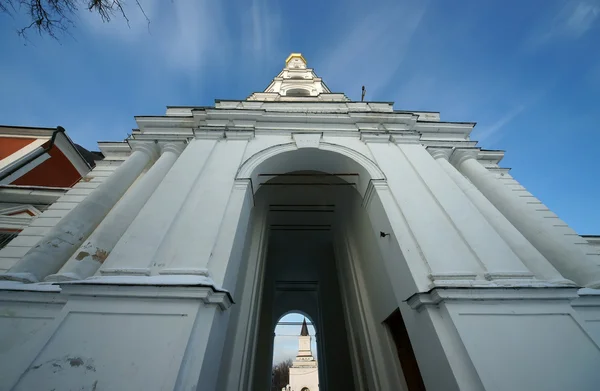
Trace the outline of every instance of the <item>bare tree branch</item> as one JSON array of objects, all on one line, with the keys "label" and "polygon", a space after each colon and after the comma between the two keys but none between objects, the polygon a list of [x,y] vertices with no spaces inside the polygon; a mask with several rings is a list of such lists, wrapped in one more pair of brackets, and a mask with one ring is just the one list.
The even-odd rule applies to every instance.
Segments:
[{"label": "bare tree branch", "polygon": [[[78,12],[80,7],[84,7],[90,12],[94,12],[98,14],[103,22],[110,22],[116,16],[122,17],[130,28],[130,21],[124,7],[126,0],[0,0],[0,11],[14,17],[16,14],[23,13],[27,15],[31,23],[17,30],[17,34],[25,38],[28,31],[32,29],[36,31],[41,35],[46,34],[55,39],[59,33],[67,33],[70,28],[74,27],[73,16]],[[139,0],[135,0],[136,5],[144,16],[149,26],[150,20],[147,15]]]},{"label": "bare tree branch", "polygon": [[273,366],[272,371],[272,376],[271,391],[279,391],[289,383],[289,369],[292,365],[292,359],[288,359]]}]

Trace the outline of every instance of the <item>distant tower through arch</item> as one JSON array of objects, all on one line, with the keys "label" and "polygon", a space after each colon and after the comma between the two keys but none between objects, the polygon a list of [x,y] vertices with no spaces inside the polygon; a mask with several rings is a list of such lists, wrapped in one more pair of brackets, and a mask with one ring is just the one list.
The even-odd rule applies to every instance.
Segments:
[{"label": "distant tower through arch", "polygon": [[318,364],[312,353],[311,346],[312,338],[309,333],[305,317],[302,324],[300,335],[298,338],[298,353],[289,370],[289,385],[283,391],[319,391]]}]

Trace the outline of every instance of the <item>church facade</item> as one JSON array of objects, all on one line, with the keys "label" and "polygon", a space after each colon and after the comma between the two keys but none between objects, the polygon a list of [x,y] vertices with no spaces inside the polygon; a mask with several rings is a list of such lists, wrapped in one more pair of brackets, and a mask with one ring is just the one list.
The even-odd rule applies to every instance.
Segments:
[{"label": "church facade", "polygon": [[99,142],[104,159],[14,239],[22,251],[0,276],[0,390],[269,390],[275,325],[284,314],[300,311],[312,320],[316,334],[319,390],[597,390],[600,378],[600,242],[597,237],[581,237],[521,185],[499,164],[505,152],[481,148],[470,136],[474,122],[443,122],[439,113],[396,110],[390,102],[351,101],[342,93],[333,93],[300,54],[293,53],[268,87],[244,100],[216,100],[214,107],[168,107],[165,116],[137,116],[138,128],[123,142]]}]

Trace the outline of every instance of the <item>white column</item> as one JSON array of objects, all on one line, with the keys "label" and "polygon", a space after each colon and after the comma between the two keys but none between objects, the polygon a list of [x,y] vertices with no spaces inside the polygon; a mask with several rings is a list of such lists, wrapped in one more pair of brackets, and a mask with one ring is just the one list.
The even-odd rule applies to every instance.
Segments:
[{"label": "white column", "polygon": [[600,287],[600,267],[591,262],[580,249],[570,243],[558,232],[540,216],[538,216],[508,188],[476,160],[472,152],[456,151],[456,166],[494,205],[523,235],[563,276],[583,286],[595,288]]},{"label": "white column", "polygon": [[564,283],[569,283],[544,257],[494,206],[478,189],[455,168],[448,160],[453,151],[453,148],[428,148],[428,150],[448,175],[469,199],[512,250],[536,277],[542,280]]},{"label": "white column", "polygon": [[206,163],[218,141],[214,139],[193,139],[165,177],[119,240],[111,253],[98,271],[103,275],[119,275],[123,274],[146,275],[150,274],[149,264],[178,214],[183,212],[183,206],[193,186],[199,179],[204,171]]},{"label": "white column", "polygon": [[470,249],[486,271],[485,276],[487,280],[524,279],[533,279],[533,273],[527,268],[464,194],[439,166],[423,146],[419,145],[406,145],[400,144],[398,145],[439,204],[454,227],[460,233],[461,239]]},{"label": "white column", "polygon": [[0,275],[0,279],[16,280],[26,282],[37,282],[42,280],[50,274],[56,273],[97,226],[145,168],[158,154],[158,148],[153,142],[137,143],[132,145],[133,152],[121,166],[52,228],[22,259],[5,274]]},{"label": "white column", "polygon": [[126,230],[174,164],[181,152],[185,148],[185,144],[181,143],[167,143],[161,147],[162,152],[161,156],[150,169],[121,199],[86,241],[61,269],[58,273],[47,277],[46,281],[80,280],[92,276],[106,259]]},{"label": "white column", "polygon": [[185,274],[208,275],[208,264],[213,252],[220,229],[225,217],[225,213],[234,185],[235,176],[240,165],[248,140],[221,140],[217,144],[203,172],[191,191],[183,206],[184,213],[179,214],[171,227],[152,260],[150,267],[161,274]]},{"label": "white column", "polygon": [[[430,271],[429,278],[435,285],[460,284],[475,280],[484,280],[484,269],[465,242],[448,216],[417,173],[402,149],[389,141],[389,136],[383,140],[363,135],[363,139],[367,144],[380,168],[385,172],[393,200],[382,200],[393,229],[406,225],[409,231],[404,233],[398,228],[403,234],[394,239],[400,242],[411,240],[416,244],[414,251],[410,251],[408,247],[402,248],[402,252],[411,257],[420,256],[425,262]],[[396,207],[399,212],[396,225],[396,218],[391,215]],[[424,148],[418,144],[405,145],[411,148]],[[405,224],[399,222],[405,219]],[[420,279],[420,275],[413,278]]]}]

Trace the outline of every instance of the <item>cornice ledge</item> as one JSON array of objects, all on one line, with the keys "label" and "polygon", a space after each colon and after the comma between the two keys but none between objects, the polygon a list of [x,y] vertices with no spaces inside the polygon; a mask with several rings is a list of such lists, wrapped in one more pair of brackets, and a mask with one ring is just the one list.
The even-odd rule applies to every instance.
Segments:
[{"label": "cornice ledge", "polygon": [[570,304],[574,307],[600,307],[600,289],[584,288],[579,288],[578,292],[579,297]]},{"label": "cornice ledge", "polygon": [[421,142],[420,138],[420,134],[416,134],[412,133],[414,134],[392,134],[391,139],[392,142],[396,144],[420,144]]},{"label": "cornice ledge", "polygon": [[37,216],[6,216],[0,215],[0,228],[9,229],[19,229],[21,230],[27,228],[31,223]]},{"label": "cornice ledge", "polygon": [[567,287],[560,285],[549,283],[540,283],[539,286],[515,286],[505,287],[492,285],[484,286],[462,287],[436,287],[427,292],[418,292],[409,297],[406,301],[411,308],[418,311],[422,310],[424,306],[438,305],[445,302],[470,302],[514,300],[566,300],[570,301],[578,298],[577,287]]},{"label": "cornice ledge", "polygon": [[225,131],[225,138],[229,140],[249,140],[254,139],[255,135],[253,130],[229,130]]},{"label": "cornice ledge", "polygon": [[142,298],[161,298],[200,299],[207,305],[217,304],[222,310],[227,310],[234,303],[230,293],[224,289],[217,287],[210,277],[199,275],[160,275],[156,276],[108,276],[92,277],[85,280],[73,281],[66,281],[55,283],[62,289],[62,293],[71,296],[137,297]]},{"label": "cornice ledge", "polygon": [[216,140],[223,139],[225,136],[225,131],[222,129],[205,129],[199,128],[194,131],[194,138],[197,139],[201,139]]},{"label": "cornice ledge", "polygon": [[506,280],[521,281],[525,282],[530,281],[536,281],[533,273],[529,272],[520,272],[504,271],[499,272],[488,272],[484,273],[485,279],[489,281],[501,281]]},{"label": "cornice ledge", "polygon": [[600,298],[600,289],[586,288],[581,288],[578,290],[578,294],[581,296],[596,296]]},{"label": "cornice ledge", "polygon": [[490,161],[494,163],[499,164],[502,159],[504,158],[504,153],[506,152],[499,150],[480,150],[478,154],[478,159]]},{"label": "cornice ledge", "polygon": [[361,132],[361,141],[365,142],[366,143],[387,143],[391,141],[391,137],[390,134],[373,133]]},{"label": "cornice ledge", "polygon": [[[60,294],[60,287],[55,286],[56,290],[51,291],[49,290],[42,290],[8,289],[0,288],[0,302],[23,303],[40,303],[46,305],[64,305],[67,301],[67,297]],[[33,284],[22,284],[25,285],[35,285]]]},{"label": "cornice ledge", "polygon": [[180,116],[169,116],[136,116],[135,118],[136,122],[142,131],[144,128],[170,128],[189,127],[193,122],[193,117],[189,116],[182,117]]},{"label": "cornice ledge", "polygon": [[472,141],[445,140],[439,139],[432,140],[430,139],[422,139],[421,142],[424,145],[428,147],[437,148],[453,147],[456,148],[471,148],[476,146],[476,142]]},{"label": "cornice ledge", "polygon": [[59,286],[44,282],[40,283],[32,283],[20,281],[8,280],[0,280],[0,292],[6,291],[21,292],[32,292],[55,293],[60,293],[61,290]]}]

